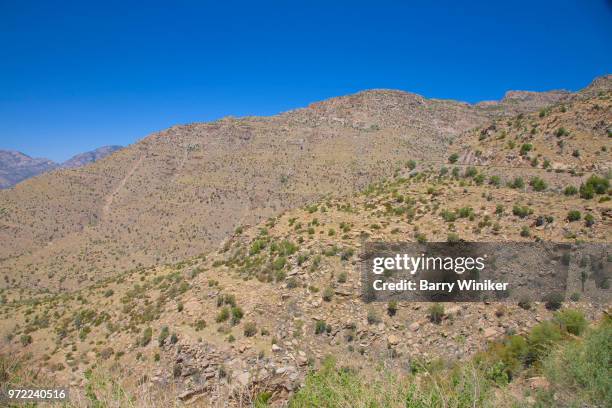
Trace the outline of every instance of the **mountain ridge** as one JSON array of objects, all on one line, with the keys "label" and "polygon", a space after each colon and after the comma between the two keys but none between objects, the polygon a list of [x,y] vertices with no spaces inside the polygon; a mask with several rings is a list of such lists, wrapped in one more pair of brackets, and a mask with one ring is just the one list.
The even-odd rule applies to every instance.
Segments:
[{"label": "mountain ridge", "polygon": [[[62,290],[83,285],[118,270],[164,262],[175,262],[213,248],[241,224],[253,224],[289,208],[297,207],[327,195],[346,195],[365,188],[368,184],[393,175],[396,170],[410,160],[444,163],[455,138],[468,136],[469,131],[501,118],[533,111],[557,103],[565,92],[535,98],[533,93],[524,100],[484,107],[456,101],[431,99],[402,91],[374,90],[333,98],[269,117],[224,118],[213,122],[177,125],[153,134],[103,160],[78,169],[62,169],[22,183],[10,191],[0,192],[0,207],[5,209],[1,221],[0,238],[8,243],[0,251],[0,271],[18,282],[21,278],[10,271],[18,270],[24,276],[29,265],[47,270],[49,276],[30,285]],[[609,83],[607,77],[598,81],[598,88]],[[579,98],[577,92],[568,98]]]}]

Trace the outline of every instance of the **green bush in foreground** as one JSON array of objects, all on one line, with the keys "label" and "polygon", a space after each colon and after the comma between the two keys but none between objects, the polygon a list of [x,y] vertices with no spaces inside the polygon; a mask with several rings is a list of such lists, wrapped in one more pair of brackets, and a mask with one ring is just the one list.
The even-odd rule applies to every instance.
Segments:
[{"label": "green bush in foreground", "polygon": [[[543,372],[551,383],[551,389],[540,397],[541,406],[547,406],[546,403],[551,402],[551,406],[569,406],[573,407],[588,406],[595,406],[608,407],[612,406],[612,324],[608,321],[586,335],[584,340],[573,341],[564,346],[557,349],[543,362]],[[552,395],[557,395],[557,400],[562,400],[563,404],[556,402]]]},{"label": "green bush in foreground", "polygon": [[[541,408],[552,407],[612,406],[612,324],[609,317],[597,327],[587,331],[584,338],[568,336],[569,324],[559,325],[559,320],[580,321],[581,312],[566,310],[556,314],[556,319],[538,324],[525,336],[509,336],[503,341],[491,344],[488,350],[478,353],[472,360],[464,361],[452,365],[412,362],[417,369],[406,375],[396,375],[389,372],[381,372],[367,377],[350,368],[339,368],[332,357],[325,359],[321,368],[308,374],[304,385],[290,400],[288,406],[295,408],[306,407],[411,408],[518,407],[533,406]],[[517,381],[516,386],[508,389],[507,384],[517,378],[527,378],[544,375],[550,383],[549,391],[540,390],[534,394],[526,388],[524,381]],[[524,399],[530,393],[536,404],[528,404]]]},{"label": "green bush in foreground", "polygon": [[401,378],[392,374],[380,375],[372,382],[350,369],[337,367],[334,359],[328,356],[321,369],[308,375],[304,385],[291,399],[288,406],[292,408],[309,407],[355,407],[359,408],[390,407],[475,407],[492,407],[497,406],[491,402],[492,384],[477,373],[477,369],[471,365],[464,365],[448,372],[434,372],[417,383],[412,375]]}]

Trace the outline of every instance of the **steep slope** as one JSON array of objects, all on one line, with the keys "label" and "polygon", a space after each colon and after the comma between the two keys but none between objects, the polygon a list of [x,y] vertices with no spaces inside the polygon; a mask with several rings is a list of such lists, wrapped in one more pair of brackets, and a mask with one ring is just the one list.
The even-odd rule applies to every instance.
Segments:
[{"label": "steep slope", "polygon": [[[305,108],[266,118],[250,117],[174,127],[152,135],[106,159],[77,170],[62,170],[22,183],[9,192],[0,192],[0,240],[7,243],[0,250],[0,274],[5,275],[3,284],[58,290],[79,286],[123,269],[160,262],[176,261],[200,253],[221,241],[239,224],[252,223],[279,212],[329,194],[344,194],[359,190],[369,183],[389,175],[412,159],[444,160],[449,143],[461,133],[502,114],[505,104],[495,110],[453,101],[431,100],[406,92],[377,90],[331,99]],[[530,98],[525,106],[520,99],[511,105],[513,110],[527,110],[540,103]]]},{"label": "steep slope", "polygon": [[15,151],[0,150],[0,189],[8,188],[28,178],[35,176],[53,169],[57,167],[56,163],[50,160],[41,158],[32,158],[22,153]]}]

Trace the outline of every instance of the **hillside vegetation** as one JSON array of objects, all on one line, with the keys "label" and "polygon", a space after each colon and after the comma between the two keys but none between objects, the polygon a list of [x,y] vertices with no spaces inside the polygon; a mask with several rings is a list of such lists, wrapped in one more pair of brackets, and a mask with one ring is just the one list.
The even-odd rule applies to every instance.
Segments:
[{"label": "hillside vegetation", "polygon": [[[329,100],[269,118],[230,119],[170,128],[82,169],[58,171],[23,183],[8,192],[0,192],[1,288],[0,293],[0,377],[8,384],[70,384],[73,406],[169,406],[490,407],[607,406],[610,401],[610,279],[595,279],[595,270],[610,270],[610,255],[605,266],[571,256],[566,262],[580,266],[580,273],[568,276],[566,295],[540,302],[534,299],[466,303],[364,302],[361,296],[362,250],[365,241],[416,242],[610,242],[612,207],[610,181],[610,82],[607,76],[580,93],[511,93],[500,102],[474,105],[428,99],[398,91],[371,91]],[[549,145],[559,124],[569,132],[559,138],[581,153],[578,157]]]}]

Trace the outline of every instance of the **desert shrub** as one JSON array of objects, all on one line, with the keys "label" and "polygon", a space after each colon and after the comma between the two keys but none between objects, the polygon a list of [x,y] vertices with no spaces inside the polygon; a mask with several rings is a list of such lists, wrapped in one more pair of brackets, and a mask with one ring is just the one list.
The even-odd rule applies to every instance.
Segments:
[{"label": "desert shrub", "polygon": [[538,177],[535,177],[531,179],[530,184],[534,191],[543,191],[547,188],[547,184],[546,183],[542,178]]},{"label": "desert shrub", "polygon": [[520,189],[524,188],[525,184],[523,178],[521,177],[516,177],[515,179],[508,183],[508,186],[511,188],[516,189]]},{"label": "desert shrub", "polygon": [[381,322],[381,319],[375,309],[371,308],[370,308],[367,313],[367,320],[369,324],[377,324]]},{"label": "desert shrub", "polygon": [[390,301],[387,306],[387,312],[389,316],[393,316],[397,313],[398,307],[397,301]]},{"label": "desert shrub", "polygon": [[580,293],[576,292],[573,292],[570,296],[570,300],[574,302],[578,302],[579,301],[581,297]]},{"label": "desert shrub", "polygon": [[454,222],[456,219],[456,215],[454,211],[450,211],[446,209],[440,213],[440,214],[445,221],[448,222]]},{"label": "desert shrub", "polygon": [[460,242],[461,240],[458,234],[454,233],[449,233],[447,236],[447,242],[451,242],[453,243]]},{"label": "desert shrub", "polygon": [[513,208],[513,215],[517,216],[521,218],[525,218],[533,212],[529,207],[525,206],[518,205],[514,205]]},{"label": "desert shrub", "polygon": [[500,186],[501,184],[501,179],[499,176],[495,175],[494,175],[489,178],[489,184],[495,186]]},{"label": "desert shrub", "polygon": [[265,248],[266,244],[266,241],[262,239],[256,239],[251,245],[250,250],[249,248],[249,252],[250,256],[258,254],[261,250]]},{"label": "desert shrub", "polygon": [[526,143],[521,146],[520,153],[521,155],[525,155],[532,150],[533,150],[533,145],[528,143]]},{"label": "desert shrub", "polygon": [[592,227],[595,223],[595,219],[593,215],[589,213],[585,215],[585,225],[588,227]]},{"label": "desert shrub", "polygon": [[585,318],[584,313],[578,310],[568,309],[556,312],[554,316],[554,320],[563,328],[569,333],[576,335],[581,335],[587,327],[587,322]]},{"label": "desert shrub", "polygon": [[526,238],[530,237],[531,236],[531,232],[528,226],[523,226],[521,229],[520,236]]},{"label": "desert shrub", "polygon": [[584,199],[591,199],[595,196],[595,191],[593,187],[582,183],[579,190],[580,194],[580,197]]},{"label": "desert shrub", "polygon": [[168,326],[163,326],[161,329],[161,330],[158,337],[158,343],[160,347],[163,346],[165,341],[168,337],[170,333],[169,334],[169,330]]},{"label": "desert shrub", "polygon": [[551,350],[552,346],[563,338],[563,335],[558,324],[551,321],[545,321],[533,327],[527,338],[527,342],[529,346],[529,351],[527,359],[527,363],[532,363],[540,360]]},{"label": "desert shrub", "polygon": [[528,297],[524,296],[525,297],[521,297],[518,303],[518,306],[525,310],[530,310],[532,306],[531,301]]},{"label": "desert shrub", "polygon": [[345,283],[347,280],[347,273],[343,271],[338,276],[338,282],[341,283]]},{"label": "desert shrub", "polygon": [[286,258],[283,256],[279,256],[273,261],[272,265],[275,270],[280,270],[284,268],[286,264]]},{"label": "desert shrub", "polygon": [[206,322],[204,319],[201,319],[197,320],[194,326],[196,331],[200,331],[206,328]]},{"label": "desert shrub", "polygon": [[351,248],[346,248],[344,249],[343,249],[340,255],[341,260],[346,261],[348,261],[354,254],[354,250]]},{"label": "desert shrub", "polygon": [[231,294],[222,294],[217,297],[217,307],[224,305],[236,306],[236,300],[235,295]]},{"label": "desert shrub", "polygon": [[439,303],[435,303],[430,306],[428,310],[428,314],[430,321],[437,324],[441,323],[443,317],[445,312],[444,311],[444,307],[443,305]]},{"label": "desert shrub", "polygon": [[111,289],[109,289],[104,292],[104,297],[109,297],[113,295],[114,293],[115,292]]},{"label": "desert shrub", "polygon": [[562,293],[558,292],[554,292],[545,296],[543,300],[544,300],[546,309],[551,310],[558,310],[562,305],[564,300],[564,296]]},{"label": "desert shrub", "polygon": [[318,320],[315,324],[315,334],[317,334],[330,333],[332,328],[323,320]]},{"label": "desert shrub", "polygon": [[477,173],[477,169],[475,167],[471,166],[467,167],[464,173],[464,177],[469,178],[475,177]]},{"label": "desert shrub", "polygon": [[143,331],[141,338],[139,342],[142,347],[143,347],[147,346],[150,342],[152,337],[152,328],[150,327],[146,327]]},{"label": "desert shrub", "polygon": [[420,243],[426,243],[427,241],[427,237],[424,233],[420,233],[420,232],[415,234],[415,239]]},{"label": "desert shrub", "polygon": [[332,299],[334,295],[334,291],[333,288],[329,287],[326,287],[323,291],[322,295],[322,299],[327,302],[330,302]]},{"label": "desert shrub", "polygon": [[246,322],[244,326],[244,336],[246,337],[250,337],[254,336],[257,332],[257,326],[255,322]]},{"label": "desert shrub", "polygon": [[452,164],[456,163],[459,157],[460,156],[456,153],[454,153],[450,155],[448,159],[450,161],[448,162]]},{"label": "desert shrub", "polygon": [[595,194],[605,194],[608,190],[610,186],[609,181],[607,178],[591,175],[584,184],[582,183],[579,190],[581,198],[588,199],[592,199]]},{"label": "desert shrub", "polygon": [[224,307],[220,310],[215,319],[216,322],[218,323],[223,322],[228,320],[230,315],[230,310],[227,306],[225,307]]},{"label": "desert shrub", "polygon": [[592,175],[587,180],[584,185],[593,189],[596,194],[605,194],[610,187],[610,183],[608,179],[603,177]]},{"label": "desert shrub", "polygon": [[25,347],[26,346],[30,344],[32,344],[33,340],[32,336],[27,334],[25,334],[20,336],[20,341],[21,345]]},{"label": "desert shrub", "polygon": [[576,210],[570,210],[567,215],[567,220],[571,222],[572,222],[580,220],[581,216],[581,215],[580,211]]},{"label": "desert shrub", "polygon": [[231,308],[231,313],[232,317],[231,321],[232,325],[237,325],[240,321],[244,314],[243,310],[240,307],[236,306]]},{"label": "desert shrub", "polygon": [[496,205],[495,214],[499,216],[503,215],[504,211],[504,206],[500,204],[498,204]]},{"label": "desert shrub", "polygon": [[473,215],[474,215],[474,211],[472,207],[462,207],[457,210],[457,216],[460,218],[467,218]]},{"label": "desert shrub", "polygon": [[578,189],[574,186],[568,186],[564,189],[564,193],[566,196],[570,196],[575,195],[578,193]]},{"label": "desert shrub", "polygon": [[412,160],[410,160],[406,163],[406,167],[410,170],[414,170],[416,167],[416,161]]},{"label": "desert shrub", "polygon": [[555,135],[558,137],[562,137],[567,135],[570,133],[563,127],[561,127],[556,130]]},{"label": "desert shrub", "polygon": [[474,182],[478,185],[482,185],[484,183],[486,176],[482,173],[478,173],[474,178]]}]

